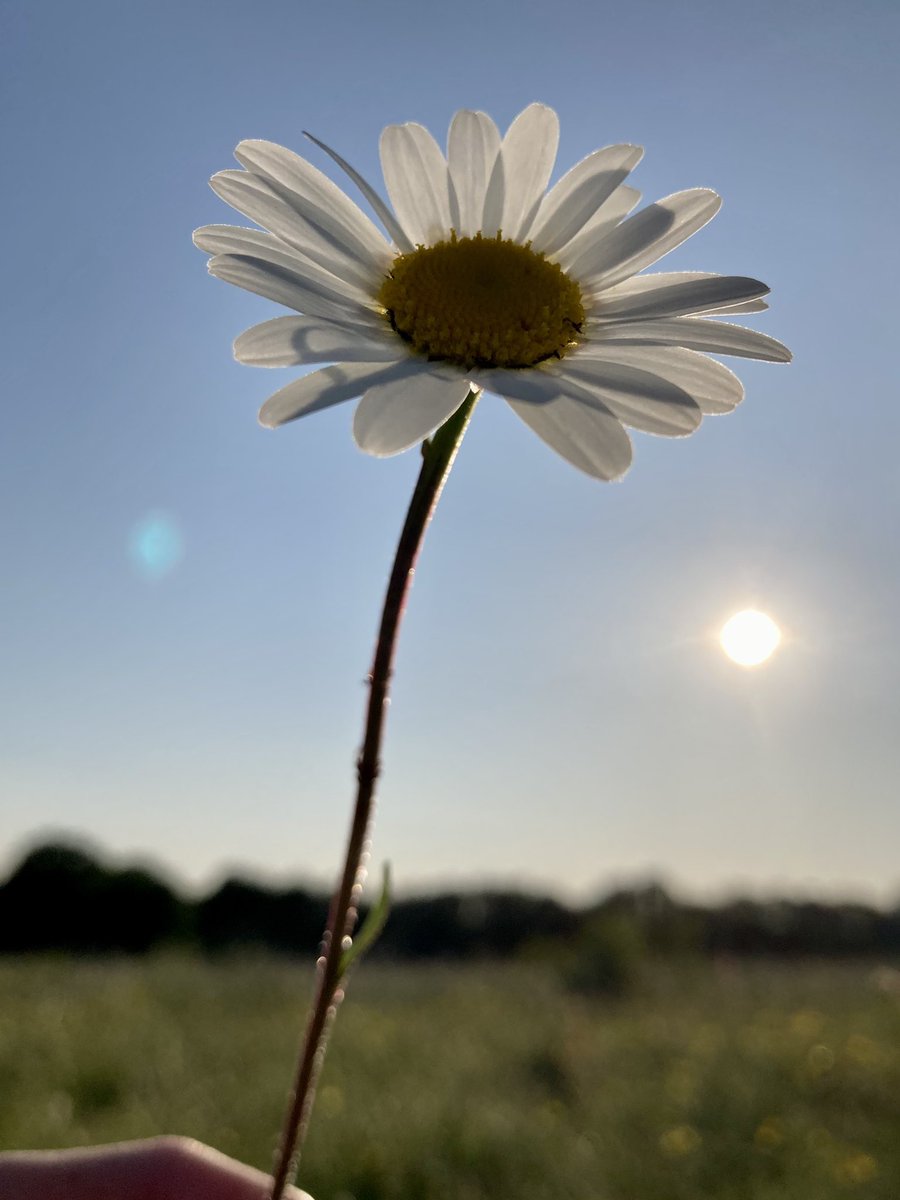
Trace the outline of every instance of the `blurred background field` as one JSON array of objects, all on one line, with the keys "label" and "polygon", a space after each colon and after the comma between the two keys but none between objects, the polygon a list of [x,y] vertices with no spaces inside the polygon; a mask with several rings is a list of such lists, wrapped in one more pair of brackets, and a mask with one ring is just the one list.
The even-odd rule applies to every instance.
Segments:
[{"label": "blurred background field", "polygon": [[[512,1196],[551,1200],[819,1200],[849,1196],[895,1200],[900,1169],[897,1121],[900,1086],[900,972],[867,962],[741,960],[644,962],[624,996],[576,985],[559,963],[544,960],[524,963],[397,965],[366,963],[353,980],[323,1078],[301,1178],[317,1200],[493,1200]],[[310,980],[308,967],[269,956],[194,957],[169,954],[115,959],[8,956],[0,960],[0,1147],[63,1146],[174,1132],[195,1136],[263,1168],[269,1165]]]}]

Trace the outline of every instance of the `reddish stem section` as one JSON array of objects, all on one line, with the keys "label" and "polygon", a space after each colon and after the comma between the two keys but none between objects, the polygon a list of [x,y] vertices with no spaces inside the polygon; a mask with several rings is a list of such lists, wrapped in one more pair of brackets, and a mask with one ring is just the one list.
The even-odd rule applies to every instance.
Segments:
[{"label": "reddish stem section", "polygon": [[364,861],[376,783],[380,772],[380,752],[399,630],[425,533],[470,419],[478,394],[473,390],[458,411],[423,448],[423,462],[399,541],[386,592],[371,673],[363,742],[357,762],[357,795],[340,883],[333,897],[317,966],[315,992],[300,1053],[292,1096],[285,1118],[270,1200],[279,1200],[295,1175],[314,1099],[316,1084],[326,1049],[328,1033],[341,998],[341,960],[346,941],[352,934],[357,920],[357,904],[364,874]]}]

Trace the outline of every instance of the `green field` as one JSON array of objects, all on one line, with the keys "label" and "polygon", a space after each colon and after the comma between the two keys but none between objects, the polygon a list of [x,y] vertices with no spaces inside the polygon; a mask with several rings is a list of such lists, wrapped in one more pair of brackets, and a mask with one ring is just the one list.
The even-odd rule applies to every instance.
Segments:
[{"label": "green field", "polygon": [[[524,966],[391,968],[367,963],[353,981],[325,1069],[301,1179],[318,1200],[828,1200],[839,1197],[896,1200],[900,1190],[900,975],[866,965],[750,964],[655,969],[636,998],[616,1002],[567,993],[548,969]],[[309,983],[308,970],[265,959],[210,963],[161,957],[157,960],[85,963],[0,960],[0,1148],[65,1146],[172,1132],[189,1134],[260,1167],[269,1166]]]}]

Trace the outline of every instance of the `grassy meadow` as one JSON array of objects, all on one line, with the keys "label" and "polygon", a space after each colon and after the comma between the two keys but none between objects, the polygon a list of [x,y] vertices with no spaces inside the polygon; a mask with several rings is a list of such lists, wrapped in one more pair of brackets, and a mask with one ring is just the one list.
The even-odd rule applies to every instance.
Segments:
[{"label": "grassy meadow", "polygon": [[[351,983],[322,1080],[300,1182],[319,1200],[748,1200],[896,1200],[900,1186],[900,974],[866,965],[741,963],[654,968],[635,997],[616,1001],[567,992],[551,969],[537,965],[399,968],[365,963]],[[270,1164],[310,979],[305,968],[267,959],[214,962],[164,957],[132,961],[0,960],[0,1148],[66,1146],[173,1132],[189,1134],[264,1168]]]}]

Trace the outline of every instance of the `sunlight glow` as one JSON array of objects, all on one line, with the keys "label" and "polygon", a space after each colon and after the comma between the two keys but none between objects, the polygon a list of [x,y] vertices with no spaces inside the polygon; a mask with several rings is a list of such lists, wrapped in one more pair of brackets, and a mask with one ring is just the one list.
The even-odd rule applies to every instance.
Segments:
[{"label": "sunlight glow", "polygon": [[781,631],[772,618],[759,610],[747,609],[734,614],[725,624],[720,632],[720,641],[723,651],[734,662],[746,668],[760,665],[768,660],[781,642]]}]

